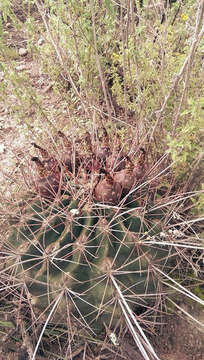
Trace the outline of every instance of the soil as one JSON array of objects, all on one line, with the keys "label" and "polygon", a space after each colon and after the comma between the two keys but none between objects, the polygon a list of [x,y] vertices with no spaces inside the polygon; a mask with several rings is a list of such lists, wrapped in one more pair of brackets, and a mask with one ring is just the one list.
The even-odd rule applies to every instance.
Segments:
[{"label": "soil", "polygon": [[[197,309],[185,304],[185,300],[183,298],[184,308],[199,321],[203,323],[203,327],[198,325],[192,320],[188,321],[186,316],[181,313],[178,315],[168,315],[163,320],[163,325],[159,327],[155,335],[150,335],[150,340],[160,360],[204,360],[204,309]],[[5,107],[5,103],[0,103],[0,187],[5,196],[7,191],[8,199],[12,190],[13,180],[16,172],[25,161],[24,156],[26,150],[29,156],[31,143],[33,134],[31,130],[30,137],[23,132],[23,124],[17,126],[14,120],[14,115],[10,110],[9,106]],[[18,59],[18,65],[21,65],[29,78],[34,90],[43,98],[42,107],[51,111],[61,106],[60,99],[53,90],[48,78],[43,73],[37,59],[33,59],[29,54]],[[105,359],[116,360],[122,359],[131,360],[142,360],[141,356],[128,336],[121,341],[118,347],[101,351],[98,348],[99,353],[94,360],[101,360]],[[8,342],[8,346],[2,345],[0,349],[0,360],[28,359],[26,353],[15,353],[15,347],[12,351]],[[20,42],[21,36],[10,29],[9,38],[13,41]],[[83,354],[83,350],[72,359],[76,360],[84,359]],[[35,109],[31,109],[29,116],[31,119],[35,117]],[[69,115],[67,109],[63,109],[62,115],[64,118]],[[48,357],[37,356],[36,360],[48,359]],[[9,186],[5,184],[5,176],[9,181]],[[51,356],[50,359],[58,359]],[[11,97],[10,101],[16,100]]]},{"label": "soil", "polygon": [[[186,319],[175,315],[166,318],[166,323],[160,330],[153,340],[153,344],[155,349],[161,360],[204,360],[204,327],[199,329],[195,325],[192,321],[190,322]],[[200,320],[204,325],[204,314],[202,310],[200,313],[196,313]]]},{"label": "soil", "polygon": [[[196,326],[195,323],[187,321],[187,319],[177,315],[167,315],[164,320],[164,324],[162,325],[154,336],[150,336],[150,341],[159,359],[160,360],[204,360],[204,326],[202,329]],[[87,351],[86,360],[103,360],[107,359],[112,360],[143,360],[133,341],[127,333],[122,340],[119,340],[119,346],[114,346],[110,344],[106,346],[96,346],[93,351]],[[8,346],[0,347],[0,360],[27,360],[29,359],[26,351],[15,349],[14,345],[8,342]],[[73,351],[73,360],[83,360],[84,346],[82,346]],[[36,360],[44,360],[48,359],[53,360],[57,360],[56,356],[49,356],[36,356]],[[204,313],[202,309],[199,313],[196,309],[196,317],[204,324]],[[53,353],[56,353],[57,349],[53,346]],[[70,359],[68,356],[66,360]],[[151,360],[154,359],[150,357]]]}]

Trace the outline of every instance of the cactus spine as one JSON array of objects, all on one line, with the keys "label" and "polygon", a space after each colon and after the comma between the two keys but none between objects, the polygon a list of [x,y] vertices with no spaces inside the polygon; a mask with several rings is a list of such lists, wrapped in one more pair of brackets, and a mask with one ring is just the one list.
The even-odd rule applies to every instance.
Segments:
[{"label": "cactus spine", "polygon": [[35,188],[38,194],[26,198],[18,207],[18,215],[13,222],[13,229],[9,237],[9,244],[11,251],[14,255],[10,263],[10,268],[17,281],[25,284],[31,296],[31,302],[38,308],[44,311],[50,311],[56,302],[55,317],[63,317],[67,308],[76,318],[80,317],[85,324],[95,331],[99,330],[104,326],[115,325],[121,315],[117,292],[113,283],[116,281],[122,294],[127,300],[133,310],[148,307],[157,295],[161,285],[157,274],[154,269],[154,265],[168,273],[175,254],[160,243],[153,246],[148,243],[152,235],[157,236],[161,230],[161,225],[167,214],[157,213],[151,209],[144,210],[135,199],[135,191],[131,192],[140,182],[144,177],[146,167],[144,149],[140,149],[141,153],[136,165],[132,161],[129,156],[120,150],[120,142],[117,135],[117,146],[111,150],[107,132],[103,127],[103,140],[97,146],[91,143],[91,135],[86,131],[85,144],[86,151],[81,154],[78,148],[73,157],[71,143],[63,133],[58,132],[66,147],[66,162],[63,153],[61,161],[49,156],[48,152],[33,142],[34,147],[41,152],[42,160],[36,157],[32,158],[38,170],[38,177],[35,183]]},{"label": "cactus spine", "polygon": [[18,220],[9,238],[10,247],[13,252],[20,251],[15,264],[16,278],[24,281],[31,295],[31,300],[34,305],[42,310],[49,309],[59,294],[62,294],[56,313],[58,317],[63,314],[67,307],[76,317],[80,317],[95,331],[100,330],[104,323],[108,326],[115,324],[120,315],[120,311],[115,290],[111,281],[111,275],[115,278],[119,285],[122,292],[130,303],[133,310],[141,306],[146,307],[156,295],[158,290],[159,280],[154,273],[152,265],[155,263],[162,268],[168,268],[167,256],[170,251],[161,246],[153,247],[148,246],[148,236],[161,230],[153,216],[148,213],[142,218],[137,202],[126,203],[123,208],[90,206],[86,205],[80,209],[80,200],[74,200],[69,196],[63,196],[59,199],[51,202],[34,198],[29,200],[22,210]]}]

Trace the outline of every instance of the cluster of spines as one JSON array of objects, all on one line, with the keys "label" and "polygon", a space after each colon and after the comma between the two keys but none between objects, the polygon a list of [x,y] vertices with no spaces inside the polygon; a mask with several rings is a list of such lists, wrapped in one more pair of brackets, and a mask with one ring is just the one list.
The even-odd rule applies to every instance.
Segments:
[{"label": "cluster of spines", "polygon": [[[73,303],[68,305],[75,316],[81,316],[96,329],[100,329],[104,322],[108,325],[116,322],[120,313],[115,296],[115,292],[110,280],[111,275],[120,283],[121,290],[126,298],[132,298],[132,308],[147,304],[149,299],[156,295],[158,280],[151,269],[151,265],[155,263],[159,266],[167,266],[169,253],[167,249],[161,246],[155,247],[148,246],[147,234],[153,234],[159,231],[158,225],[153,221],[153,216],[140,216],[137,209],[138,203],[132,202],[119,211],[111,208],[80,208],[80,199],[74,200],[64,195],[59,200],[49,201],[40,199],[27,201],[27,205],[21,213],[21,221],[14,226],[14,230],[9,239],[10,245],[14,252],[17,247],[20,253],[20,263],[16,264],[16,277],[25,280],[28,289],[32,296],[32,300],[35,305],[43,310],[50,306],[56,297],[63,290],[71,294]],[[58,314],[62,314],[66,306],[63,297],[58,308]],[[22,216],[25,220],[22,225]]]}]

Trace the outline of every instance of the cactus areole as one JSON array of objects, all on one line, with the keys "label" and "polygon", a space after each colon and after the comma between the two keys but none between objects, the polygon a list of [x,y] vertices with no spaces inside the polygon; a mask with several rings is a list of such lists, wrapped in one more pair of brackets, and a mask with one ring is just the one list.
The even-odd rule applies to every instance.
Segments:
[{"label": "cactus areole", "polygon": [[[90,174],[85,168],[86,182],[91,182],[93,177],[94,186],[82,194],[82,184],[80,176],[80,170],[83,166],[83,160],[78,158],[78,172],[74,180],[70,178],[64,182],[64,188],[59,189],[56,176],[52,181],[52,170],[47,174],[50,184],[48,194],[57,187],[58,195],[50,198],[42,188],[42,174],[37,189],[38,193],[24,199],[18,207],[18,214],[12,224],[12,230],[9,237],[9,246],[13,255],[10,268],[18,284],[25,286],[30,294],[30,300],[36,310],[40,309],[46,313],[53,311],[54,319],[66,320],[67,312],[93,331],[100,331],[104,325],[110,327],[115,325],[119,319],[123,318],[120,305],[121,296],[125,299],[133,312],[141,307],[145,309],[155,300],[161,291],[159,278],[154,270],[154,265],[168,272],[169,262],[173,256],[165,246],[148,244],[152,236],[156,236],[161,231],[162,217],[148,210],[142,211],[137,201],[130,196],[123,199],[122,186],[118,181],[115,186],[114,174],[109,174],[105,169],[102,174]],[[120,295],[113,283],[116,282],[120,291]],[[44,184],[49,181],[44,178]],[[43,161],[39,164],[42,168]],[[59,166],[59,171],[64,168]],[[135,181],[130,181],[131,186]]]}]

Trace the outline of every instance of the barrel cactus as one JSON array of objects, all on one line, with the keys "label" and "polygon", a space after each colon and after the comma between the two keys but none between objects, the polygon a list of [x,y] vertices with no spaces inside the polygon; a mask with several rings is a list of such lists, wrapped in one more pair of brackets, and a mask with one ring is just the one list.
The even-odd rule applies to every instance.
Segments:
[{"label": "barrel cactus", "polygon": [[[89,152],[77,159],[77,171],[73,169],[71,153],[68,169],[62,162],[52,161],[55,166],[51,167],[48,159],[44,160],[35,161],[40,167],[37,183],[37,192],[28,194],[18,205],[18,211],[11,220],[12,228],[9,238],[10,252],[14,255],[11,259],[9,268],[18,284],[23,282],[31,296],[30,300],[35,308],[47,312],[53,311],[54,318],[63,319],[67,310],[87,326],[94,331],[100,331],[104,325],[110,327],[116,324],[121,315],[121,311],[118,290],[126,300],[133,311],[141,309],[148,309],[162,290],[159,273],[155,269],[167,272],[172,271],[172,265],[175,261],[174,252],[160,242],[156,245],[152,245],[150,239],[161,236],[162,224],[167,221],[167,212],[157,210],[149,200],[143,201],[139,199],[139,191],[134,192],[139,183],[137,168],[142,167],[141,158],[134,168],[133,163],[128,156],[123,155],[123,167],[111,173],[105,166],[105,159],[96,156],[94,150],[89,148]],[[104,149],[97,149],[100,154]],[[111,155],[110,147],[107,151]],[[129,180],[124,182],[124,177]],[[121,155],[117,158],[121,161]],[[56,176],[57,168],[59,172]]]}]

